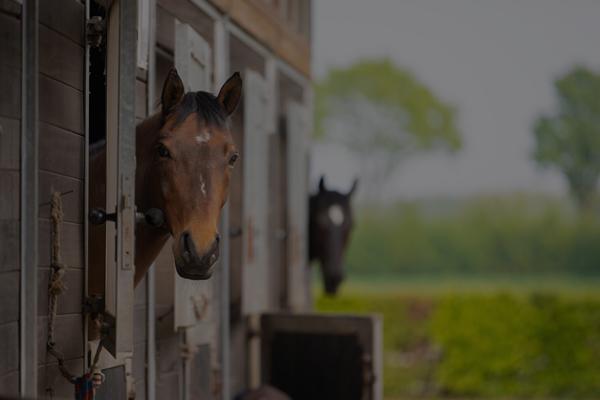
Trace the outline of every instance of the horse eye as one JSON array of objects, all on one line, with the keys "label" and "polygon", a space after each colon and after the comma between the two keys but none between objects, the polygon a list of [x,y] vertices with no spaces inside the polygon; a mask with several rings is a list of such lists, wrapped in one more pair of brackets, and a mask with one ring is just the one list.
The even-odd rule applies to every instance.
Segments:
[{"label": "horse eye", "polygon": [[160,157],[166,158],[170,158],[170,154],[168,149],[162,144],[159,144],[157,150]]},{"label": "horse eye", "polygon": [[233,153],[235,154],[232,154],[229,160],[229,166],[233,166],[235,164],[239,157],[239,154],[237,153]]}]

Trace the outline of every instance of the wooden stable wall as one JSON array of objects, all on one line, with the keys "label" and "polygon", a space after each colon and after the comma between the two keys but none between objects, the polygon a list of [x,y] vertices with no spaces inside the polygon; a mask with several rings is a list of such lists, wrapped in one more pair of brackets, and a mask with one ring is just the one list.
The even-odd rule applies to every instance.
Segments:
[{"label": "wooden stable wall", "polygon": [[50,207],[47,203],[55,190],[65,194],[62,198],[64,215],[61,248],[63,262],[67,268],[64,279],[67,288],[58,300],[58,315],[55,322],[55,338],[58,348],[65,356],[67,368],[73,373],[79,375],[84,371],[84,335],[82,310],[84,287],[84,148],[84,61],[85,37],[84,32],[85,10],[83,3],[76,0],[60,0],[51,2],[40,1],[39,60],[39,200],[42,205],[39,210],[39,222],[38,329],[38,394],[44,396],[51,387],[57,397],[73,396],[73,386],[59,374],[54,358],[46,354],[48,281],[50,272],[51,227],[50,222]]},{"label": "wooden stable wall", "polygon": [[[46,354],[47,314],[47,291],[50,268],[50,208],[48,203],[54,191],[69,192],[63,196],[64,220],[61,247],[63,261],[67,268],[64,279],[67,289],[59,300],[55,337],[57,345],[67,361],[66,365],[73,373],[80,374],[83,370],[84,342],[81,310],[84,278],[83,237],[84,113],[83,105],[84,35],[84,5],[76,0],[61,0],[53,2],[40,2],[39,17],[39,202],[38,247],[39,251],[38,286],[38,393],[43,396],[50,387],[56,396],[71,396],[74,388],[58,374],[55,361]],[[19,382],[19,268],[19,195],[20,189],[19,172],[21,95],[21,43],[20,4],[4,0],[0,5],[0,86],[4,92],[0,102],[0,183],[2,187],[0,209],[0,352],[0,394],[17,394]]]},{"label": "wooden stable wall", "polygon": [[[134,343],[133,364],[132,368],[133,372],[136,398],[141,399],[145,399],[147,386],[146,375],[148,334],[147,313],[148,302],[147,291],[147,277],[143,278],[135,289],[134,317],[133,332]],[[140,122],[148,115],[147,102],[147,71],[138,68],[137,72],[135,89],[136,93],[135,106],[135,111],[136,123]]]},{"label": "wooden stable wall", "polygon": [[0,101],[0,251],[0,394],[17,395],[19,390],[19,276],[20,260],[19,256],[20,240],[19,210],[20,198],[20,159],[21,71],[21,35],[20,4],[10,1],[2,1],[0,5],[0,84],[2,91]]}]

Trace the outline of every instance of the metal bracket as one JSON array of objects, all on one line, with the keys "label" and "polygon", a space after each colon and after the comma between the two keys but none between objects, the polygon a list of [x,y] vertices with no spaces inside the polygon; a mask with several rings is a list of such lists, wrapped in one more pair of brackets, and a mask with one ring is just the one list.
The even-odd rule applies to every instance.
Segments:
[{"label": "metal bracket", "polygon": [[104,296],[98,295],[93,295],[86,298],[83,304],[82,310],[84,314],[89,315],[92,320],[98,320],[100,323],[99,329],[101,338],[110,338],[109,342],[104,343],[107,348],[114,347],[110,342],[114,343],[115,329],[115,319],[111,314],[106,313]]},{"label": "metal bracket", "polygon": [[93,225],[100,225],[106,223],[107,221],[111,221],[116,223],[117,219],[117,212],[110,213],[106,213],[106,211],[100,208],[94,208],[89,211],[88,220]]},{"label": "metal bracket", "polygon": [[104,39],[106,35],[106,21],[100,16],[93,16],[86,21],[86,40],[87,44],[91,47],[96,48],[100,47],[105,41]]},{"label": "metal bracket", "polygon": [[[135,223],[144,223],[151,227],[160,228],[164,226],[165,222],[164,214],[160,209],[152,208],[143,213],[139,212],[135,212]],[[117,213],[108,213],[104,210],[100,208],[94,208],[90,210],[88,217],[89,222],[94,225],[101,225],[109,221],[117,223]]]}]

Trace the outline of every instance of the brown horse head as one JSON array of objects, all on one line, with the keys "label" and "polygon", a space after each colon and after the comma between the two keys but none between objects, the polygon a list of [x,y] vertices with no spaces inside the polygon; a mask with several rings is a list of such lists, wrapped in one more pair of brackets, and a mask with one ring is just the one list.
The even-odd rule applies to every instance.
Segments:
[{"label": "brown horse head", "polygon": [[328,190],[325,186],[324,177],[321,177],[318,192],[310,197],[309,208],[309,253],[310,260],[319,260],[321,267],[326,294],[334,295],[344,278],[344,256],[353,224],[353,215],[351,205],[351,199],[357,187],[357,180],[355,180],[349,192],[344,194],[336,191]]},{"label": "brown horse head", "polygon": [[146,173],[146,198],[150,199],[145,206],[160,208],[165,215],[165,227],[174,238],[172,249],[178,274],[184,278],[196,280],[207,279],[211,276],[213,266],[219,255],[219,241],[218,224],[221,210],[227,198],[231,171],[238,157],[228,123],[228,118],[235,109],[241,96],[242,80],[237,72],[223,85],[217,97],[204,91],[184,93],[184,85],[174,68],[169,73],[164,84],[161,98],[162,108],[160,127],[153,143],[147,147],[149,161]]}]

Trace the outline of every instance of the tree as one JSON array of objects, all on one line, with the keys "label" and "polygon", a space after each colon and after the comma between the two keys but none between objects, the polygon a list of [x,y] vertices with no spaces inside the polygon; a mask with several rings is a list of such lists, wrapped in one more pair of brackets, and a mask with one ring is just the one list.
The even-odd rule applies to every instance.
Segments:
[{"label": "tree", "polygon": [[567,180],[571,193],[581,210],[589,210],[592,205],[595,195],[600,172],[600,75],[583,67],[576,67],[570,72],[556,80],[554,84],[558,102],[557,110],[553,116],[540,116],[535,123],[533,131],[535,138],[534,158],[541,166],[555,168],[559,170]]},{"label": "tree", "polygon": [[364,162],[360,172],[365,175],[363,181],[373,184],[379,184],[408,156],[418,151],[435,149],[456,150],[461,146],[460,136],[455,124],[455,108],[439,100],[426,85],[422,83],[408,70],[398,67],[390,59],[372,59],[358,62],[346,68],[331,70],[325,78],[315,86],[315,137],[326,138],[342,144]]}]

